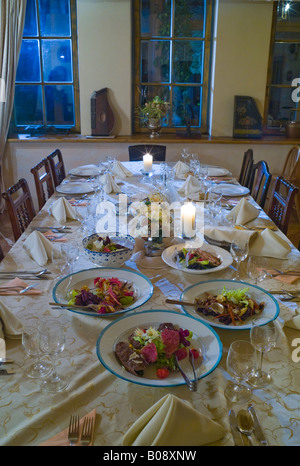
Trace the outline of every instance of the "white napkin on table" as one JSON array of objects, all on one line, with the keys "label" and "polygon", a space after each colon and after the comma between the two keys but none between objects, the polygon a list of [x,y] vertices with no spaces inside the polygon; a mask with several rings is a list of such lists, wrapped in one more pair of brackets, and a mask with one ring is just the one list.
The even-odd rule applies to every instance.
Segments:
[{"label": "white napkin on table", "polygon": [[177,177],[178,177],[185,175],[189,170],[189,169],[188,165],[181,161],[179,161],[175,164],[174,168],[174,172]]},{"label": "white napkin on table", "polygon": [[145,412],[129,429],[125,435],[123,441],[123,446],[197,446],[204,445],[218,441],[224,436],[225,432],[222,426],[195,410],[189,402],[180,399],[174,395],[168,394],[161,399]]},{"label": "white napkin on table", "polygon": [[120,178],[124,178],[133,176],[133,173],[125,167],[122,163],[117,160],[114,160],[112,172],[114,175]]},{"label": "white napkin on table", "polygon": [[300,330],[300,314],[294,316],[293,317],[286,321],[284,325],[289,328],[296,330]]},{"label": "white napkin on table", "polygon": [[39,231],[33,231],[28,237],[25,241],[23,245],[27,253],[38,265],[43,266],[49,261],[53,261],[53,258],[58,258],[60,255],[58,248],[50,241]]},{"label": "white napkin on table", "polygon": [[[16,339],[20,339],[22,337],[22,333],[23,329],[21,321],[9,310],[2,300],[0,300],[0,338]],[[4,355],[0,357],[4,357]]]},{"label": "white napkin on table", "polygon": [[200,181],[196,179],[193,175],[189,175],[188,177],[181,188],[178,191],[179,194],[183,196],[187,196],[195,193],[200,191],[201,187]]},{"label": "white napkin on table", "polygon": [[53,204],[51,208],[51,212],[52,214],[59,223],[65,223],[68,219],[75,220],[77,219],[76,214],[76,212],[72,205],[63,197],[62,197],[53,203]]},{"label": "white napkin on table", "polygon": [[285,259],[290,252],[291,248],[287,241],[284,240],[280,235],[273,231],[269,229],[265,229],[260,233],[256,236],[252,242],[250,242],[249,255],[259,256],[270,257],[281,259]]},{"label": "white napkin on table", "polygon": [[260,212],[260,210],[258,209],[247,200],[243,197],[239,202],[230,212],[226,217],[227,219],[232,221],[236,225],[240,224],[242,225],[253,220],[257,218]]},{"label": "white napkin on table", "polygon": [[105,191],[107,194],[114,193],[120,193],[121,191],[121,190],[118,185],[115,181],[113,177],[109,172],[101,177],[101,182],[103,183],[103,187]]}]

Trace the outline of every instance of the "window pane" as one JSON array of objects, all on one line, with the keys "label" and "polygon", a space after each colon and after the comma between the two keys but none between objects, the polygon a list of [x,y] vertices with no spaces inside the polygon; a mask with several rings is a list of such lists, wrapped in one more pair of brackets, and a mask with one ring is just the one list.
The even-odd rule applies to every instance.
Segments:
[{"label": "window pane", "polygon": [[175,5],[174,35],[177,37],[204,37],[205,33],[204,28],[204,20],[205,14],[204,1],[194,0],[175,0]]},{"label": "window pane", "polygon": [[58,36],[71,36],[70,9],[70,0],[39,0],[40,22],[40,28],[41,36],[51,36],[49,37]]},{"label": "window pane", "polygon": [[20,55],[18,65],[16,78],[16,82],[41,82],[40,65],[39,43],[38,40],[22,40]]},{"label": "window pane", "polygon": [[173,50],[173,82],[188,83],[202,83],[202,72],[203,50],[203,41],[174,41]]},{"label": "window pane", "polygon": [[71,40],[56,40],[42,40],[43,73],[43,77],[45,82],[72,82],[73,73],[72,72],[71,47]]},{"label": "window pane", "polygon": [[170,37],[171,31],[171,0],[158,0],[154,2],[149,0],[142,0],[141,3],[141,36],[155,36]]},{"label": "window pane", "polygon": [[278,84],[291,85],[292,80],[297,77],[299,77],[300,65],[300,44],[292,43],[275,43],[274,48],[272,71],[271,84]]},{"label": "window pane", "polygon": [[[143,105],[144,103],[154,99],[154,97],[158,96],[163,100],[167,102],[170,102],[170,87],[168,86],[163,86],[156,85],[152,86],[142,86],[141,88],[140,101],[140,105]],[[164,122],[163,125],[167,127],[169,122],[168,122]]]},{"label": "window pane", "polygon": [[74,125],[74,97],[73,86],[59,85],[49,85],[45,87],[45,93],[46,115],[47,124],[53,125],[57,125],[61,126],[66,125],[70,126]]},{"label": "window pane", "polygon": [[170,82],[170,41],[141,41],[141,82]]},{"label": "window pane", "polygon": [[27,0],[26,9],[26,13],[24,27],[23,36],[27,37],[28,36],[38,36],[37,16],[36,7],[36,1],[34,0]]},{"label": "window pane", "polygon": [[287,11],[286,8],[287,4],[283,3],[283,2],[278,5],[277,12],[277,23],[276,27],[275,40],[280,39],[291,39],[300,40],[300,2],[289,2],[289,7]]},{"label": "window pane", "polygon": [[280,127],[281,123],[286,121],[295,119],[295,113],[299,113],[292,110],[296,108],[296,104],[292,99],[292,94],[293,88],[282,88],[274,87],[270,89],[270,102],[268,114],[268,127]]},{"label": "window pane", "polygon": [[172,106],[173,111],[172,116],[172,126],[186,126],[188,122],[192,126],[200,126],[201,118],[200,120],[201,98],[201,87],[173,86],[172,102]]},{"label": "window pane", "polygon": [[14,103],[15,107],[16,125],[43,125],[42,98],[42,87],[38,85],[17,85],[15,88],[15,99]]}]

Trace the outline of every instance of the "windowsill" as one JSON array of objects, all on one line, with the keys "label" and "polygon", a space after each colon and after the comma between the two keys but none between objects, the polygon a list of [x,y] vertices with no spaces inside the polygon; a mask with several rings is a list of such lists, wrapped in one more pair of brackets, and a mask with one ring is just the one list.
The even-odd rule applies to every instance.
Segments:
[{"label": "windowsill", "polygon": [[149,143],[153,144],[164,143],[193,143],[204,144],[208,143],[217,144],[249,144],[253,145],[262,144],[298,145],[300,144],[300,140],[296,139],[288,138],[285,136],[263,135],[260,139],[245,138],[245,139],[229,137],[212,137],[208,136],[194,137],[187,138],[176,134],[169,134],[162,132],[159,138],[155,139],[150,139],[148,133],[137,134],[133,135],[121,135],[105,137],[94,137],[74,134],[70,135],[38,136],[19,139],[20,138],[11,138],[6,141],[9,143],[51,143],[55,142],[90,143]]}]

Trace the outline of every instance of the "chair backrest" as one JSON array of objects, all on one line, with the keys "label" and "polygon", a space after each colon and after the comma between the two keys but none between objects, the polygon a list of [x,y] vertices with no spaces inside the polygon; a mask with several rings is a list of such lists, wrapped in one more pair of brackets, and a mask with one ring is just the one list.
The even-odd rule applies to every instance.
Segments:
[{"label": "chair backrest", "polygon": [[4,255],[1,245],[0,246],[0,262],[3,260],[4,256]]},{"label": "chair backrest", "polygon": [[33,175],[35,183],[38,200],[39,209],[42,209],[47,200],[54,192],[54,188],[49,161],[45,158],[30,170]]},{"label": "chair backrest", "polygon": [[139,161],[143,160],[143,156],[147,153],[151,154],[153,157],[153,161],[165,161],[166,157],[166,146],[158,145],[151,145],[145,144],[147,145],[138,145],[130,146],[128,147],[129,153],[129,160],[132,161]]},{"label": "chair backrest", "polygon": [[264,161],[259,161],[257,164],[253,164],[251,172],[249,187],[251,195],[260,207],[264,208],[272,176],[269,170],[267,163]]},{"label": "chair backrest", "polygon": [[280,230],[285,234],[287,234],[288,226],[290,217],[292,210],[294,199],[299,189],[283,177],[277,177],[275,181],[272,193],[270,205],[268,211],[268,215]]},{"label": "chair backrest", "polygon": [[32,220],[35,216],[35,212],[30,191],[26,180],[22,178],[17,183],[12,186],[5,192],[2,195],[5,200],[8,213],[12,227],[14,237],[17,242],[18,239],[28,226]]},{"label": "chair backrest", "polygon": [[53,153],[49,154],[47,158],[49,162],[53,180],[54,186],[57,187],[64,180],[66,176],[64,162],[60,149],[56,149]]},{"label": "chair backrest", "polygon": [[249,187],[251,171],[254,162],[253,151],[252,149],[248,149],[244,154],[243,160],[238,181],[242,186]]},{"label": "chair backrest", "polygon": [[295,147],[291,148],[286,157],[283,169],[281,175],[284,178],[290,181],[292,181],[295,179],[300,179],[300,146],[293,146]]}]

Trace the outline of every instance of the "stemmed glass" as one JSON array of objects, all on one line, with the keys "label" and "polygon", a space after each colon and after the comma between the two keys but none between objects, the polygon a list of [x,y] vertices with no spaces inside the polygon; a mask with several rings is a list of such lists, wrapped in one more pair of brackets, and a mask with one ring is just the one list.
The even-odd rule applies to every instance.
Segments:
[{"label": "stemmed glass", "polygon": [[266,277],[267,273],[264,267],[263,266],[261,258],[253,256],[248,257],[247,268],[247,274],[250,279],[253,280],[253,281],[256,286],[259,282],[263,281]]},{"label": "stemmed glass", "polygon": [[40,360],[41,354],[42,354],[39,345],[39,335],[37,327],[29,325],[23,326],[22,341],[22,345],[28,356],[34,358],[34,362],[27,368],[25,372],[28,377],[33,378],[42,378],[49,374],[51,367],[47,362]]},{"label": "stemmed glass", "polygon": [[264,387],[270,384],[272,380],[271,375],[263,371],[262,372],[262,367],[263,353],[269,351],[276,346],[277,339],[278,333],[276,325],[273,321],[263,325],[255,325],[251,328],[250,333],[250,339],[252,344],[257,351],[257,357],[258,361],[257,368],[254,374],[248,381],[251,386],[259,388]]},{"label": "stemmed glass", "polygon": [[63,390],[67,387],[68,381],[64,378],[58,375],[56,371],[56,359],[60,353],[64,350],[65,346],[65,337],[64,330],[62,326],[59,322],[51,321],[40,323],[38,330],[39,332],[39,340],[40,348],[42,352],[50,357],[52,364],[52,371],[50,375],[42,381],[42,388],[50,392],[55,392]]},{"label": "stemmed glass", "polygon": [[229,383],[224,392],[226,397],[232,402],[240,403],[249,401],[251,397],[251,389],[241,384],[243,381],[247,381],[255,371],[256,363],[256,356],[254,347],[252,346],[250,342],[242,340],[235,340],[230,346],[226,362],[228,374],[234,378],[237,383]]},{"label": "stemmed glass", "polygon": [[189,154],[188,148],[183,148],[181,155],[184,163],[187,163],[188,161],[189,156],[190,158],[190,152]]},{"label": "stemmed glass", "polygon": [[249,246],[248,242],[236,241],[232,241],[230,248],[230,252],[232,255],[237,264],[237,271],[236,276],[232,279],[235,280],[240,280],[240,266],[241,262],[247,258],[249,251]]},{"label": "stemmed glass", "polygon": [[209,191],[209,196],[208,201],[209,199],[209,211],[210,215],[213,217],[214,221],[219,214],[220,214],[221,210],[221,205],[222,193],[218,188],[212,187]]}]

